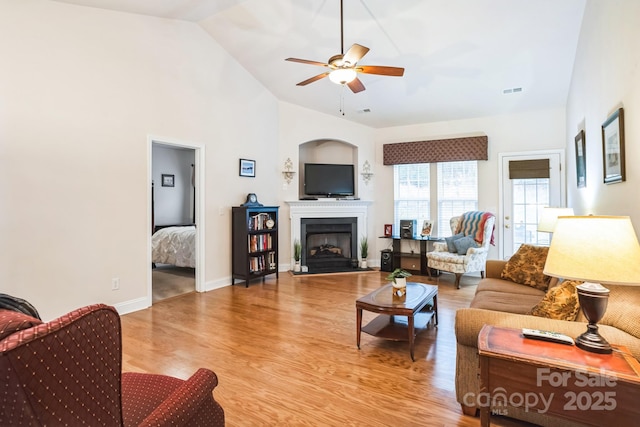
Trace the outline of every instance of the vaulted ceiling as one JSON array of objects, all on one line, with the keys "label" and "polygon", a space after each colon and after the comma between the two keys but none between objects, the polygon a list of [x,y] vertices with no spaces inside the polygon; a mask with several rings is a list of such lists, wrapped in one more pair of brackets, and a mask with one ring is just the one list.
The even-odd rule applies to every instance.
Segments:
[{"label": "vaulted ceiling", "polygon": [[560,108],[565,105],[586,0],[344,0],[344,50],[357,43],[371,49],[358,65],[384,65],[406,68],[403,78],[359,74],[366,90],[355,94],[325,78],[305,86],[295,84],[325,71],[323,67],[284,61],[286,57],[294,57],[323,62],[341,51],[339,0],[53,0],[80,5],[195,22],[203,28],[278,99],[374,127],[396,126],[521,112],[538,109]]}]

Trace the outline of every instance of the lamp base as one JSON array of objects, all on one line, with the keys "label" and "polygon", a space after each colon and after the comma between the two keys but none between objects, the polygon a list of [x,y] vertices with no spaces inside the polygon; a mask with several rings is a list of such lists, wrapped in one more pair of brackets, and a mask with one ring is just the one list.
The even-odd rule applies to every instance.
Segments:
[{"label": "lamp base", "polygon": [[596,353],[604,354],[608,354],[612,353],[612,348],[608,342],[599,334],[597,325],[593,324],[589,324],[586,332],[576,338],[575,343],[577,347],[583,350]]}]

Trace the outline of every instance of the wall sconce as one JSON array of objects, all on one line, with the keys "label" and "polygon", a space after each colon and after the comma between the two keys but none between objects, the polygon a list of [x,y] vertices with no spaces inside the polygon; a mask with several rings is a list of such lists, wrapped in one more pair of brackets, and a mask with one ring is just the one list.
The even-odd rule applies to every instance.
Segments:
[{"label": "wall sconce", "polygon": [[364,183],[367,184],[373,175],[371,171],[371,167],[368,161],[365,161],[363,165],[361,174],[363,178]]},{"label": "wall sconce", "polygon": [[290,184],[294,176],[295,172],[293,169],[293,164],[290,158],[287,158],[284,164],[283,176],[287,183],[288,184]]}]

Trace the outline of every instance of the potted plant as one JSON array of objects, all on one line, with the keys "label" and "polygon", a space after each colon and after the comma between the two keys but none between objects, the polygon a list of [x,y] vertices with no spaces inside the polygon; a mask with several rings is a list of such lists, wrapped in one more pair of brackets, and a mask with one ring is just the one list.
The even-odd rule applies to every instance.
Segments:
[{"label": "potted plant", "polygon": [[361,268],[365,269],[366,267],[367,269],[368,246],[368,240],[366,236],[365,236],[361,238],[360,243],[360,248],[362,260],[361,263]]},{"label": "potted plant", "polygon": [[295,272],[299,272],[300,271],[300,267],[301,251],[302,250],[301,245],[299,239],[295,239],[293,245],[293,255],[295,263],[294,262],[294,267],[293,271]]},{"label": "potted plant", "polygon": [[395,270],[387,275],[386,279],[392,282],[393,287],[399,289],[406,288],[406,278],[412,276],[412,274],[405,270],[400,268],[396,268]]}]

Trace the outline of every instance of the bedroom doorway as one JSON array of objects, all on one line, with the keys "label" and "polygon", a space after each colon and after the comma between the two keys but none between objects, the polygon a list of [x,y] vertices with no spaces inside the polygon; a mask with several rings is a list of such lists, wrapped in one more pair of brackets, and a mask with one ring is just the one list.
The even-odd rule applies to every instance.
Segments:
[{"label": "bedroom doorway", "polygon": [[149,186],[150,190],[149,205],[149,240],[150,268],[148,278],[148,293],[149,305],[168,298],[190,292],[203,291],[204,269],[202,244],[204,227],[201,207],[205,205],[200,199],[204,195],[202,174],[199,165],[204,164],[204,146],[161,138],[149,137]]}]

